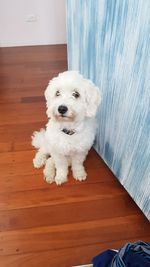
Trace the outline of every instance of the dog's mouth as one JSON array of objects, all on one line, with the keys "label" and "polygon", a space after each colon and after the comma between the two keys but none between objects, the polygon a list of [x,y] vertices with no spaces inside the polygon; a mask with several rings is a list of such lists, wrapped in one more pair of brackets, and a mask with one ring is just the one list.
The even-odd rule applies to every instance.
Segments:
[{"label": "dog's mouth", "polygon": [[61,114],[57,116],[64,118],[68,118],[70,117],[64,114]]},{"label": "dog's mouth", "polygon": [[71,122],[75,120],[75,114],[71,114],[67,115],[68,114],[63,114],[53,113],[53,117],[54,117],[56,121],[71,121]]},{"label": "dog's mouth", "polygon": [[74,116],[64,115],[66,114],[62,114],[60,115],[55,115],[55,118],[60,121],[73,121],[74,120]]}]

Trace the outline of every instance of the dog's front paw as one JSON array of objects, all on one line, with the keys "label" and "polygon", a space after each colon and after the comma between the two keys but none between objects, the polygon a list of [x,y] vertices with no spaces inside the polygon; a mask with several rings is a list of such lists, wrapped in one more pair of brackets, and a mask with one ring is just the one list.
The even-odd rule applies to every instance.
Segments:
[{"label": "dog's front paw", "polygon": [[58,177],[58,174],[55,178],[55,181],[57,185],[60,185],[66,182],[67,182],[67,177],[59,175]]},{"label": "dog's front paw", "polygon": [[46,182],[51,184],[52,183],[56,180],[54,178],[55,176],[55,172],[49,172],[48,174],[46,170],[45,172],[45,168],[43,172],[44,176],[44,179]]},{"label": "dog's front paw", "polygon": [[83,168],[79,169],[73,170],[73,176],[75,180],[83,181],[86,180],[87,176],[87,174],[84,169],[85,168]]},{"label": "dog's front paw", "polygon": [[38,152],[33,160],[33,164],[35,168],[40,168],[44,166],[47,158],[46,157],[45,155],[40,155],[42,156],[38,155]]},{"label": "dog's front paw", "polygon": [[54,180],[55,176],[55,166],[53,161],[50,157],[46,162],[46,164],[44,170],[43,169],[44,178],[46,182],[51,184],[52,183],[53,183],[55,179]]}]

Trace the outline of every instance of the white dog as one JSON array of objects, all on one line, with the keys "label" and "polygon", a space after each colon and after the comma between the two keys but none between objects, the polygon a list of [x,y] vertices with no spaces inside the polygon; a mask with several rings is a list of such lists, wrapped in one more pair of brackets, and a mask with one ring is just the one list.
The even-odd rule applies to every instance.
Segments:
[{"label": "white dog", "polygon": [[80,181],[85,180],[87,175],[84,168],[83,163],[85,160],[89,150],[93,144],[95,138],[96,128],[96,124],[95,117],[97,109],[101,99],[100,90],[89,80],[85,79],[76,71],[66,71],[51,80],[45,92],[45,96],[47,103],[47,114],[49,119],[46,130],[42,128],[40,132],[34,132],[32,139],[32,145],[39,150],[38,151],[33,161],[34,167],[39,168],[45,165],[44,174],[45,178],[48,183],[56,182],[57,186],[67,181],[68,167],[71,166],[74,178]]}]

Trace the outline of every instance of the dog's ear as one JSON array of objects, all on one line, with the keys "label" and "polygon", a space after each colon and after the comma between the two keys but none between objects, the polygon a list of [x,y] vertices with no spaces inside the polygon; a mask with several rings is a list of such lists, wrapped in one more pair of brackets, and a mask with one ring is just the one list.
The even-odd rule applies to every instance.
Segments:
[{"label": "dog's ear", "polygon": [[46,89],[44,94],[45,96],[46,102],[47,100],[47,105],[49,105],[49,103],[54,96],[55,92],[55,85],[57,84],[58,78],[59,77],[55,77],[50,80],[48,85]]},{"label": "dog's ear", "polygon": [[47,105],[48,105],[49,100],[50,102],[51,96],[50,83],[49,84],[46,88],[45,92],[44,93]]},{"label": "dog's ear", "polygon": [[46,106],[47,108],[46,113],[49,119],[50,117],[50,112],[49,112],[51,104],[52,92],[50,84],[50,82],[46,89],[44,93],[46,101]]},{"label": "dog's ear", "polygon": [[92,117],[96,115],[97,109],[101,101],[101,93],[99,88],[94,85],[91,81],[87,80],[86,83],[85,95],[86,107],[86,113],[87,117]]}]

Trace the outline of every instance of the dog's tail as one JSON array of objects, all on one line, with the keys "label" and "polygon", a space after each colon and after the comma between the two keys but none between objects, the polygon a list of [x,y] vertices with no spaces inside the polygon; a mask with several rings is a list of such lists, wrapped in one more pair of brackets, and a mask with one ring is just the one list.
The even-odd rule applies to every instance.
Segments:
[{"label": "dog's tail", "polygon": [[36,148],[38,149],[45,146],[45,129],[41,129],[40,131],[35,131],[32,136],[31,139],[32,137],[32,145]]}]

